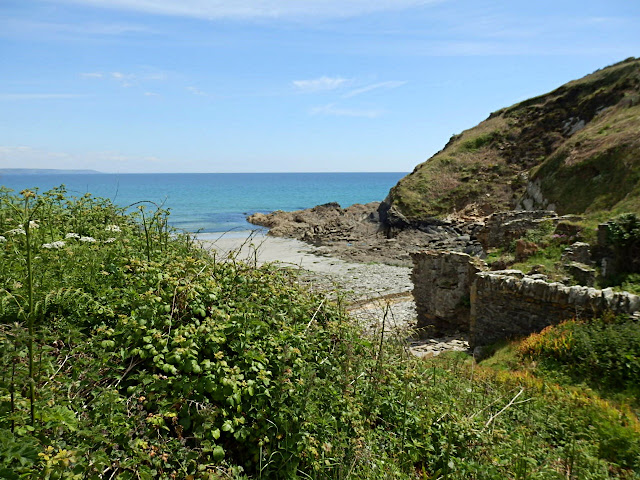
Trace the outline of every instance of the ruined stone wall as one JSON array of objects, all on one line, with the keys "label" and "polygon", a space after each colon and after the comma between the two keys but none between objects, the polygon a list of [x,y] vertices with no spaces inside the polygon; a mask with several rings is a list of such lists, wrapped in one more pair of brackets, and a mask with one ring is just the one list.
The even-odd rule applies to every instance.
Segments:
[{"label": "ruined stone wall", "polygon": [[545,281],[542,275],[525,276],[522,272],[515,270],[492,272],[485,271],[478,259],[462,253],[435,251],[425,251],[412,254],[414,266],[412,276],[418,319],[418,328],[424,330],[426,334],[438,334],[469,330],[471,347],[486,345],[502,339],[521,336],[540,331],[547,326],[573,318],[594,318],[609,310],[615,314],[635,314],[640,317],[640,297],[626,292],[615,292],[611,289],[599,290],[584,286],[569,286]]},{"label": "ruined stone wall", "polygon": [[484,227],[477,232],[477,237],[485,250],[492,247],[508,245],[512,241],[521,237],[529,230],[537,228],[541,223],[550,221],[556,224],[559,220],[558,215],[552,211],[541,210],[539,211],[517,211],[497,212],[485,218]]},{"label": "ruined stone wall", "polygon": [[468,332],[469,328],[469,303],[470,287],[476,273],[481,270],[481,262],[467,254],[456,252],[423,251],[411,254],[414,264],[412,275],[414,287],[413,293],[417,307],[418,319],[417,328],[428,334],[440,334],[458,331]]},{"label": "ruined stone wall", "polygon": [[615,314],[631,314],[640,310],[640,297],[624,292],[615,292],[611,289],[600,290],[583,286],[568,286],[558,283],[549,283],[541,279],[523,276],[520,271],[507,271],[503,272],[482,272],[477,274],[471,287],[470,316],[470,346],[486,345],[505,338],[521,336],[540,331],[547,326],[574,318],[593,318],[609,310]]}]

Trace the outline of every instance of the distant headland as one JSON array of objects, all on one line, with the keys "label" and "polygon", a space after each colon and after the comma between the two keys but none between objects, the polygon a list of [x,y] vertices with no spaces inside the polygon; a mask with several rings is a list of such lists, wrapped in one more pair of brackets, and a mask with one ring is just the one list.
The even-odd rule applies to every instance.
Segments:
[{"label": "distant headland", "polygon": [[19,168],[0,168],[0,175],[37,175],[60,174],[96,174],[103,173],[95,170],[81,169],[41,169]]}]

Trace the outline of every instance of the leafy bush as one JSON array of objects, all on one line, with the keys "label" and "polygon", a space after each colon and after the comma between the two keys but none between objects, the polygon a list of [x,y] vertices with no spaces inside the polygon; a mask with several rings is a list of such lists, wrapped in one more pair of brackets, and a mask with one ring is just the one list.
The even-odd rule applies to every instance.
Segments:
[{"label": "leafy bush", "polygon": [[38,196],[26,191],[19,196],[0,191],[0,337],[0,478],[90,479],[355,478],[585,478],[630,477],[637,464],[639,429],[632,416],[586,396],[577,398],[521,375],[502,376],[472,366],[466,357],[444,357],[428,362],[408,357],[401,344],[365,337],[337,305],[300,287],[295,276],[268,266],[257,268],[230,257],[220,260],[197,247],[191,238],[168,229],[166,211],[141,209],[128,213],[105,200],[90,197],[68,198],[62,188]]},{"label": "leafy bush", "polygon": [[623,272],[627,272],[640,273],[640,261],[637,256],[640,252],[640,219],[635,213],[625,213],[607,222],[607,237],[609,242],[613,245],[619,270]]},{"label": "leafy bush", "polygon": [[640,383],[640,325],[637,321],[623,317],[617,318],[605,318],[584,322],[574,320],[548,327],[539,334],[533,334],[523,341],[519,348],[520,354],[529,358],[538,360],[550,368],[562,370],[572,376],[586,380],[595,385],[615,390],[636,389]]}]

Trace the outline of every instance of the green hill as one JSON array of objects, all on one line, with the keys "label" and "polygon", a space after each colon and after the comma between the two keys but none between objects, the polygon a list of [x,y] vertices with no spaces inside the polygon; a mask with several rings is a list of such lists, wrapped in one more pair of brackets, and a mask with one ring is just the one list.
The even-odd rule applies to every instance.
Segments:
[{"label": "green hill", "polygon": [[547,94],[533,98],[493,113],[477,126],[452,137],[445,147],[394,186],[380,208],[381,219],[389,226],[401,227],[441,218],[454,213],[483,215],[520,206],[531,208],[554,208],[560,213],[581,213],[595,217],[604,212],[640,211],[640,59],[631,58],[571,82]]}]

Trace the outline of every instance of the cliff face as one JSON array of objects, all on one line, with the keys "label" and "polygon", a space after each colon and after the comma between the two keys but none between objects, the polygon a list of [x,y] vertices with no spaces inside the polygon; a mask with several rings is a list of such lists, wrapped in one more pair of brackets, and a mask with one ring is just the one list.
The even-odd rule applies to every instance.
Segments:
[{"label": "cliff face", "polygon": [[477,126],[452,137],[445,147],[394,186],[379,209],[381,221],[390,227],[418,226],[453,214],[482,215],[515,208],[551,208],[562,214],[579,213],[597,216],[599,212],[616,213],[624,211],[640,212],[640,59],[631,58],[566,84],[549,93],[494,112]]}]

